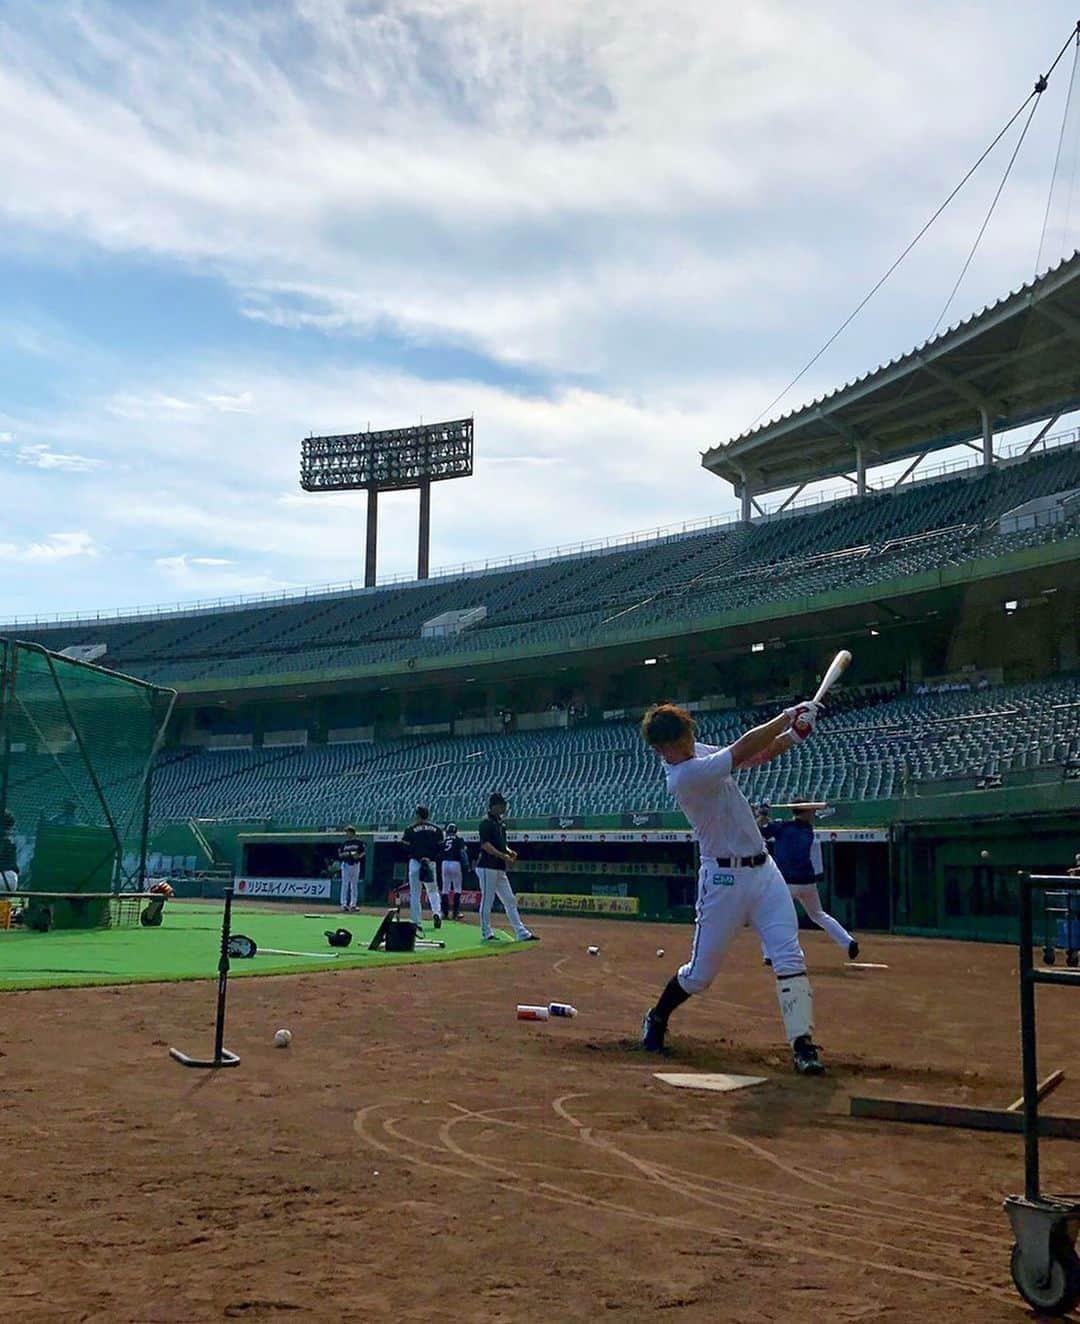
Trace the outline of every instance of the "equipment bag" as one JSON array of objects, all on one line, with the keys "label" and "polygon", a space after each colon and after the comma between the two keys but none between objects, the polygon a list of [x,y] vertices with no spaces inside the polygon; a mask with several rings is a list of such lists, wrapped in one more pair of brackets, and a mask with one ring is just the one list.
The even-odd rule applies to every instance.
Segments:
[{"label": "equipment bag", "polygon": [[416,925],[409,921],[393,920],[389,923],[386,935],[385,948],[386,952],[414,952],[416,942]]}]

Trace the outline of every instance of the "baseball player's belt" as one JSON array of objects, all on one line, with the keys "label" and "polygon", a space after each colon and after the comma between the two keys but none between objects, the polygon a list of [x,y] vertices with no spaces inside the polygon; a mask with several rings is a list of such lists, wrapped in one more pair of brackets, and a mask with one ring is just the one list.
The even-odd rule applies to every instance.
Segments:
[{"label": "baseball player's belt", "polygon": [[751,856],[741,857],[719,857],[714,862],[721,868],[744,867],[742,868],[759,867],[770,857],[765,852]]}]

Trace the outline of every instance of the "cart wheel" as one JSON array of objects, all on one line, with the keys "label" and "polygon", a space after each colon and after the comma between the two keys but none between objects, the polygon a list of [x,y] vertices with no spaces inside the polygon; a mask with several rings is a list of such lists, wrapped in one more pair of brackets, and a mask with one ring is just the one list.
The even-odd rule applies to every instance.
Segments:
[{"label": "cart wheel", "polygon": [[1074,949],[1067,951],[1066,960],[1067,966],[1074,968],[1080,967],[1080,951]]},{"label": "cart wheel", "polygon": [[1051,966],[1055,964],[1056,954],[1054,947],[1046,946],[1043,950],[1043,958],[1044,964]]},{"label": "cart wheel", "polygon": [[1053,1315],[1064,1315],[1080,1298],[1080,1263],[1071,1247],[1063,1253],[1052,1247],[1049,1276],[1047,1282],[1038,1282],[1031,1273],[1018,1245],[1014,1243],[1011,1254],[1010,1269],[1015,1286],[1026,1302],[1037,1310]]}]

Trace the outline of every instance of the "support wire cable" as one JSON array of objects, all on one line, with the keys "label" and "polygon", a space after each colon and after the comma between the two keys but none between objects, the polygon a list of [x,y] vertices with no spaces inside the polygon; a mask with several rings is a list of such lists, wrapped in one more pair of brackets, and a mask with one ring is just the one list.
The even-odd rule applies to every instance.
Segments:
[{"label": "support wire cable", "polygon": [[948,297],[945,302],[930,333],[930,338],[936,334],[952,303],[969,268],[998,203],[1040,101],[1042,93],[1037,91],[1027,119],[1017,141],[1000,182],[966,259]]},{"label": "support wire cable", "polygon": [[1060,163],[1065,134],[1068,123],[1080,54],[1080,23],[1078,23],[1074,43],[1074,56],[1072,72],[1064,109],[1052,174],[1043,221],[1034,273],[1037,277],[1041,269],[1043,251]]},{"label": "support wire cable", "polygon": [[934,224],[1033,101],[1037,102],[1046,89],[1050,77],[1080,30],[1079,20],[1045,74],[1040,76],[1033,89],[990,143],[904,249],[836,330],[790,381],[756,417],[745,431],[751,431],[809,371],[847,328],[881,288]]}]

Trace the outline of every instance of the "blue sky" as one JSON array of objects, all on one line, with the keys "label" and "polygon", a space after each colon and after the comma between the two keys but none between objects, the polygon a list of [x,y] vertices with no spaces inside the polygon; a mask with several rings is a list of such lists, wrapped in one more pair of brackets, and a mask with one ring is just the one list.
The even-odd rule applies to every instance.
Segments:
[{"label": "blue sky", "polygon": [[[731,489],[700,472],[698,451],[743,430],[854,305],[1024,97],[1076,20],[1069,5],[793,3],[759,0],[752,6],[660,0],[483,0],[52,3],[0,0],[0,559],[0,618],[257,592],[360,576],[363,500],[301,494],[296,479],[303,435],[476,414],[477,476],[435,491],[432,564],[450,566],[733,510]],[[859,321],[785,400],[789,409],[927,337],[1004,168],[1007,143]],[[951,311],[953,321],[1032,276],[1071,67],[1070,53],[1045,97],[995,218]],[[387,575],[414,567],[416,498],[385,499],[379,562]],[[1076,243],[1075,127],[1070,125],[1043,265]]]}]

